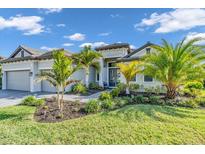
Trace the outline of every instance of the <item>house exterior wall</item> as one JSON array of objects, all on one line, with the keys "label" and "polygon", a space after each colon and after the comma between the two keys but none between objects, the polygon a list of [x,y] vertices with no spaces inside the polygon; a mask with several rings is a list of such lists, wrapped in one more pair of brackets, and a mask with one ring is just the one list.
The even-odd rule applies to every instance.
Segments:
[{"label": "house exterior wall", "polygon": [[[140,85],[140,89],[138,90],[143,91],[144,91],[145,88],[160,87],[162,88],[162,83],[158,81],[155,79],[154,78],[152,82],[145,82],[144,80],[144,76],[143,74],[139,74],[137,75],[136,76],[136,81],[132,81],[131,83],[136,83]],[[145,55],[146,55],[146,48],[145,48],[140,51],[136,53],[129,57],[141,57]],[[125,83],[125,79],[123,75],[121,74],[120,78],[121,82]],[[151,48],[150,52],[154,52],[154,50],[155,49]],[[151,47],[146,47],[149,48]]]},{"label": "house exterior wall", "polygon": [[[30,78],[30,92],[37,92],[42,91],[42,87],[41,82],[37,82],[37,74],[42,70],[47,70],[52,69],[53,60],[44,60],[40,61],[25,61],[10,63],[6,63],[2,64],[2,70],[3,74],[2,81],[2,89],[6,90],[6,84],[7,86],[6,79],[7,79],[6,72],[9,71],[14,71],[29,70],[31,74],[29,78]],[[81,69],[77,71],[71,76],[71,79],[76,80],[80,80],[84,85],[85,83],[85,73],[84,69]],[[95,80],[95,71],[93,67],[90,68],[90,73],[89,82],[94,82]],[[66,90],[70,90],[71,86],[67,86]]]},{"label": "house exterior wall", "polygon": [[[53,62],[52,58],[47,60],[40,60],[36,61],[32,60],[28,61],[13,62],[9,63],[3,63],[2,66],[3,77],[2,78],[2,88],[6,90],[6,78],[7,80],[6,72],[8,71],[29,70],[30,72],[30,91],[33,92],[37,92],[42,91],[42,84],[38,82],[36,82],[37,76],[38,73],[42,70],[47,70],[52,69]],[[105,50],[97,51],[101,53],[103,57],[98,60],[101,68],[99,74],[99,82],[98,80],[99,85],[103,86],[108,85],[109,80],[108,63],[117,59],[115,58],[120,58],[125,56],[129,53],[127,48],[120,48],[118,49]],[[144,79],[144,75],[140,74],[136,76],[136,80],[137,81],[133,82],[139,84],[141,88],[140,88],[142,92],[145,88],[149,88],[158,86],[162,86],[162,84],[154,79],[153,78],[153,82],[145,82]],[[85,71],[84,69],[80,69],[73,74],[70,79],[76,80],[80,80],[84,85],[85,83]],[[92,67],[90,67],[90,70],[89,83],[94,82],[96,82],[96,74],[97,74],[96,70]],[[146,53],[146,48],[145,48],[140,51],[139,51],[129,57],[140,57],[145,55]],[[121,73],[119,80],[124,83],[125,83],[125,79],[123,75]],[[66,90],[70,90],[70,89],[72,85],[71,85],[66,88]],[[151,47],[151,52],[155,51]]]}]

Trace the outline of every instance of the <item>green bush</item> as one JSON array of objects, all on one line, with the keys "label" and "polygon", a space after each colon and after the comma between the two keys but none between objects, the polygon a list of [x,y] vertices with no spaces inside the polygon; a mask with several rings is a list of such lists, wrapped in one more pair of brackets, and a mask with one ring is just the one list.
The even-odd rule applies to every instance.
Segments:
[{"label": "green bush", "polygon": [[99,97],[99,100],[104,101],[102,100],[106,100],[109,99],[107,100],[112,99],[112,97],[110,93],[108,92],[102,92]]},{"label": "green bush", "polygon": [[113,89],[110,93],[113,98],[118,97],[121,91],[120,88],[117,87]]},{"label": "green bush", "polygon": [[193,99],[187,99],[189,100],[179,102],[177,105],[179,106],[186,107],[195,108],[199,107],[199,105],[197,101]]},{"label": "green bush", "polygon": [[192,81],[194,82],[189,82],[186,84],[185,84],[184,88],[187,89],[202,89],[203,88],[203,84],[202,83],[197,81]]},{"label": "green bush", "polygon": [[164,101],[158,96],[150,96],[149,99],[149,103],[152,104],[159,105],[164,104]]},{"label": "green bush", "polygon": [[114,105],[114,104],[113,100],[109,99],[107,99],[101,102],[101,107],[104,109],[109,109],[107,110],[113,109]]},{"label": "green bush", "polygon": [[98,101],[96,100],[90,100],[90,101],[86,103],[85,110],[87,113],[96,113],[100,111],[101,109],[101,107]]},{"label": "green bush", "polygon": [[128,100],[120,98],[116,98],[112,101],[114,101],[115,105],[117,108],[122,107],[128,104],[129,103]]},{"label": "green bush", "polygon": [[24,98],[21,103],[21,105],[32,106],[40,106],[44,104],[45,102],[45,100],[43,99],[37,99],[37,98],[33,96],[29,96],[25,98]]},{"label": "green bush", "polygon": [[100,85],[94,82],[93,82],[89,84],[89,89],[102,90],[104,88],[100,86],[98,86]]},{"label": "green bush", "polygon": [[201,107],[205,107],[205,97],[198,97],[200,98],[195,98],[195,100],[199,106],[200,105]]},{"label": "green bush", "polygon": [[76,93],[80,93],[83,94],[87,93],[87,89],[85,85],[81,83],[76,83],[78,84],[73,85],[72,90],[72,92]]},{"label": "green bush", "polygon": [[135,83],[131,83],[130,86],[130,90],[133,91],[137,91],[140,87],[140,85]]},{"label": "green bush", "polygon": [[128,104],[133,104],[133,98],[125,96],[126,97],[122,97],[121,99],[127,101]]},{"label": "green bush", "polygon": [[119,88],[120,92],[121,93],[125,92],[126,86],[124,83],[118,83],[116,87],[117,88]]},{"label": "green bush", "polygon": [[133,99],[133,103],[135,104],[139,104],[146,103],[143,101],[145,101],[144,97],[141,95],[137,95],[139,96],[134,96]]}]

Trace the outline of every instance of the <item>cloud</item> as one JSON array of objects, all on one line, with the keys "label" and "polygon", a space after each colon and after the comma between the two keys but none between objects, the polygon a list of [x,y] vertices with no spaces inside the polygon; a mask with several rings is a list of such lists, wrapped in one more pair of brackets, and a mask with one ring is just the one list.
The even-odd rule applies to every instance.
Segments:
[{"label": "cloud", "polygon": [[64,43],[63,46],[68,46],[66,47],[74,46],[74,44],[72,43]]},{"label": "cloud", "polygon": [[85,34],[80,33],[76,33],[71,35],[65,36],[63,37],[66,38],[67,38],[73,41],[83,41],[85,38]]},{"label": "cloud", "polygon": [[85,47],[86,46],[91,46],[93,48],[104,46],[109,44],[105,43],[106,42],[92,42],[94,43],[87,42],[89,43],[84,43],[79,46],[81,48]]},{"label": "cloud", "polygon": [[59,13],[64,9],[60,8],[41,8],[40,10],[44,12],[46,14],[55,13]]},{"label": "cloud", "polygon": [[[187,37],[186,35],[186,40],[184,41],[188,41],[195,38],[200,38],[205,39],[205,33],[189,32],[191,33],[188,33]],[[201,45],[202,43],[204,45],[205,44],[205,40],[203,40],[198,42],[196,43]]]},{"label": "cloud", "polygon": [[55,26],[60,27],[66,27],[66,25],[64,24],[58,24]]},{"label": "cloud", "polygon": [[103,32],[105,33],[100,33],[99,36],[108,36],[112,33],[110,32]]},{"label": "cloud", "polygon": [[136,49],[136,46],[134,45],[130,45],[131,50],[132,49]]},{"label": "cloud", "polygon": [[24,16],[18,15],[18,16],[7,18],[9,19],[6,19],[1,16],[0,17],[0,30],[2,30],[8,28],[14,28],[18,30],[23,31],[23,34],[26,35],[35,35],[41,33],[45,31],[44,29],[45,27],[40,23],[43,19],[42,17],[38,16]]},{"label": "cloud", "polygon": [[117,18],[122,17],[118,14],[110,14],[110,17],[113,18]]},{"label": "cloud", "polygon": [[59,48],[53,48],[45,46],[43,46],[39,49],[50,51],[58,49]]},{"label": "cloud", "polygon": [[174,10],[169,12],[161,13],[163,14],[153,13],[149,18],[145,18],[139,23],[135,24],[135,28],[140,28],[148,26],[148,27],[153,26],[157,27],[154,32],[157,33],[164,33],[175,32],[181,30],[188,30],[195,27],[201,26],[205,26],[205,9],[176,9]]}]

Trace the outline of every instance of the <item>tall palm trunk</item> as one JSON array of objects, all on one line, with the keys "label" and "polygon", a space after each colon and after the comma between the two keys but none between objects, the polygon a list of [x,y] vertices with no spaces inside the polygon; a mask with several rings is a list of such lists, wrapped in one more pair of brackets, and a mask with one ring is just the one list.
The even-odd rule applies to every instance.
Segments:
[{"label": "tall palm trunk", "polygon": [[59,86],[57,86],[57,102],[59,109],[61,108],[60,101],[60,93]]},{"label": "tall palm trunk", "polygon": [[85,70],[85,83],[87,88],[89,88],[89,67],[86,67]]},{"label": "tall palm trunk", "polygon": [[130,81],[126,81],[126,95],[130,95],[129,82]]},{"label": "tall palm trunk", "polygon": [[62,112],[63,111],[64,103],[64,99],[63,101],[64,97],[64,87],[62,87],[61,97],[61,101],[60,102],[61,106],[60,111]]},{"label": "tall palm trunk", "polygon": [[167,90],[166,97],[170,99],[174,99],[176,96],[176,88],[170,84],[166,86],[167,88]]}]

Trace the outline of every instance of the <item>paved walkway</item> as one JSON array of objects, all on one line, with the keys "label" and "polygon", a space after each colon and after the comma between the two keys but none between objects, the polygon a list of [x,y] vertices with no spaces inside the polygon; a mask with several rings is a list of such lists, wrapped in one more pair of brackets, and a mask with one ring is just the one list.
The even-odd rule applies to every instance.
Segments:
[{"label": "paved walkway", "polygon": [[[38,98],[51,98],[52,96],[56,96],[56,94],[52,93],[48,93],[42,92],[36,93],[24,92],[20,91],[6,90],[0,90],[0,107],[4,107],[9,106],[16,105],[21,103],[22,99],[30,95],[33,95],[37,97]],[[68,94],[64,95],[64,99],[72,101],[79,100],[82,102],[86,102],[91,99],[97,99],[102,92],[99,92],[89,96],[81,96],[72,94]]]}]

